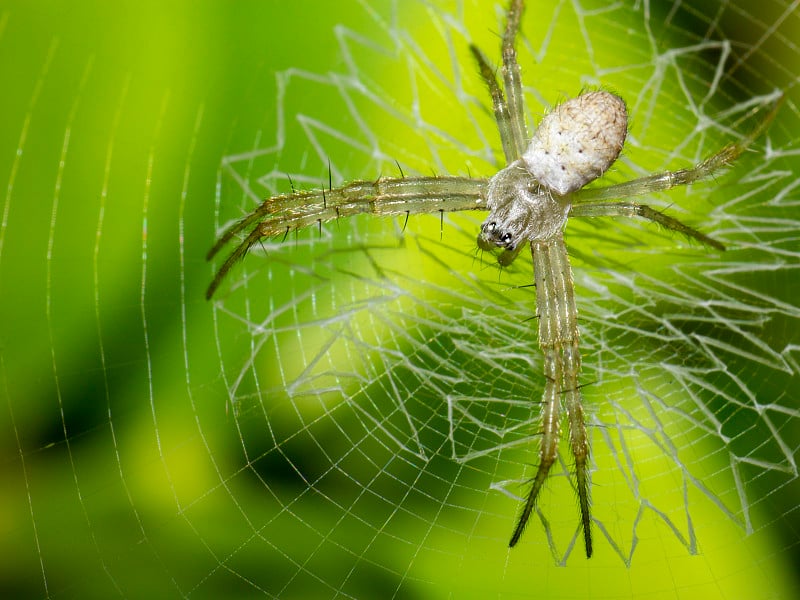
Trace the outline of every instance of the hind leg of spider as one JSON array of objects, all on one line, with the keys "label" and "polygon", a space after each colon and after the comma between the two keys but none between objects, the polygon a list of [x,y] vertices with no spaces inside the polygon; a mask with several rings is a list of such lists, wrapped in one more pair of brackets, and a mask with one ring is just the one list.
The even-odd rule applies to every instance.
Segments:
[{"label": "hind leg of spider", "polygon": [[525,109],[520,70],[517,60],[515,44],[519,32],[524,5],[524,0],[510,0],[507,16],[507,20],[502,42],[503,74],[504,86],[510,119],[512,135],[515,145],[520,156],[524,153],[529,141],[524,117]]},{"label": "hind leg of spider", "polygon": [[521,155],[513,136],[513,129],[507,103],[495,75],[495,71],[479,48],[471,44],[470,49],[478,65],[480,73],[492,98],[493,110],[507,165],[518,159]]},{"label": "hind leg of spider", "polygon": [[478,65],[481,76],[487,86],[492,99],[494,113],[507,165],[521,157],[527,146],[528,140],[524,116],[524,96],[522,91],[520,71],[516,58],[515,40],[519,30],[521,17],[524,7],[524,0],[511,0],[507,14],[507,20],[502,43],[504,93],[497,80],[494,68],[479,48],[471,44],[470,49]]}]

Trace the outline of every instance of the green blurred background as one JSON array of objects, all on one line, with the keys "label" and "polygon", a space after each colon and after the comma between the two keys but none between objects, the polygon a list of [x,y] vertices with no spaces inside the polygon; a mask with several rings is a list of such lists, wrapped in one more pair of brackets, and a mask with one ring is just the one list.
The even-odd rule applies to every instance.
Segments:
[{"label": "green blurred background", "polygon": [[[600,545],[589,563],[575,553],[565,567],[556,567],[547,551],[525,560],[507,553],[508,504],[487,505],[498,530],[475,533],[487,555],[459,545],[460,534],[473,525],[462,504],[436,498],[437,513],[400,524],[419,532],[392,533],[388,518],[349,510],[309,491],[294,467],[305,464],[310,473],[324,448],[293,448],[256,466],[245,441],[254,421],[235,412],[222,371],[228,355],[219,347],[251,342],[226,330],[226,311],[202,298],[213,271],[204,259],[219,222],[237,216],[248,200],[219,168],[223,157],[274,144],[278,91],[275,74],[291,68],[319,74],[348,71],[337,24],[391,49],[379,22],[402,28],[444,69],[468,56],[461,36],[452,37],[458,57],[433,40],[440,32],[425,3],[340,1],[40,2],[6,0],[0,3],[0,170],[2,209],[0,236],[0,445],[0,595],[7,597],[224,596],[353,597],[754,598],[788,598],[797,593],[797,484],[783,489],[759,534],[745,538],[740,528],[720,516],[699,517],[700,555],[690,556],[682,546],[643,544],[629,568]],[[660,50],[724,31],[742,64],[724,92],[740,100],[750,90],[766,93],[778,87],[788,90],[788,101],[775,129],[786,139],[797,123],[798,17],[787,4],[766,2],[710,9],[681,4],[650,8]],[[585,59],[580,30],[587,23],[571,15],[575,5],[529,2],[525,31],[532,41],[560,14],[561,36],[540,66],[525,65],[548,102],[591,82],[580,79]],[[598,64],[643,64],[603,83],[625,92],[644,82],[651,67],[641,30],[641,5],[622,3],[631,16],[629,37],[610,31],[590,56]],[[491,1],[432,2],[433,7],[460,23],[495,58],[500,6]],[[301,82],[295,111],[346,131],[357,126],[330,96],[330,87]],[[275,159],[292,171],[324,179],[327,166],[309,149],[302,127],[287,117],[287,148]],[[393,100],[403,107],[411,102],[401,60],[384,70],[379,52],[365,53],[359,68],[383,90],[399,81]],[[346,145],[333,160],[337,180],[371,176],[381,162]],[[422,156],[401,128],[364,106],[363,119],[409,156]],[[426,118],[447,131],[462,131],[464,120],[445,103],[426,107]],[[380,490],[386,498],[407,493],[415,472],[410,468],[405,484]],[[465,172],[463,152],[440,158],[454,172]],[[439,519],[455,534],[429,536],[430,523]],[[787,433],[795,457],[800,440],[795,421]],[[426,165],[404,156],[399,162],[422,173]],[[680,124],[669,118],[666,135],[680,136]],[[467,164],[479,169],[487,160],[474,156]],[[798,290],[796,273],[793,281],[772,283]],[[294,282],[274,294],[294,293]],[[794,391],[780,401],[793,407]],[[276,411],[275,422],[293,419]],[[462,74],[478,79],[470,65]],[[467,89],[481,93],[478,80]],[[705,71],[691,85],[702,86]]]}]

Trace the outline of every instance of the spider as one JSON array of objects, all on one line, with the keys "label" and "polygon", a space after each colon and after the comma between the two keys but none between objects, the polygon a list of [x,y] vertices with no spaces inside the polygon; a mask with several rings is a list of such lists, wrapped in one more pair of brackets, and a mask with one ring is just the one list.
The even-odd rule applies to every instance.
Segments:
[{"label": "spider", "polygon": [[524,98],[515,47],[525,0],[510,0],[502,42],[502,88],[487,57],[476,46],[469,46],[489,93],[507,166],[488,179],[448,176],[381,178],[371,181],[356,181],[342,187],[303,191],[270,197],[249,214],[225,230],[206,257],[210,260],[238,234],[249,231],[220,267],[205,294],[209,300],[231,269],[260,238],[285,235],[294,230],[362,213],[384,216],[471,210],[489,211],[476,239],[479,249],[494,252],[501,267],[512,263],[526,245],[531,249],[536,295],[539,343],[544,357],[544,384],[538,465],[509,543],[512,548],[519,541],[558,453],[562,407],[566,412],[570,446],[575,464],[575,483],[580,509],[580,522],[587,559],[593,555],[588,464],[590,450],[578,378],[581,365],[574,284],[563,232],[569,217],[642,217],[722,252],[724,245],[689,226],[646,205],[622,199],[658,192],[706,179],[736,160],[766,128],[777,110],[780,100],[749,136],[724,147],[692,168],[661,172],[611,186],[589,189],[582,188],[605,173],[620,155],[627,133],[627,110],[623,99],[605,90],[587,91],[557,106],[541,120],[531,138],[526,131]]}]

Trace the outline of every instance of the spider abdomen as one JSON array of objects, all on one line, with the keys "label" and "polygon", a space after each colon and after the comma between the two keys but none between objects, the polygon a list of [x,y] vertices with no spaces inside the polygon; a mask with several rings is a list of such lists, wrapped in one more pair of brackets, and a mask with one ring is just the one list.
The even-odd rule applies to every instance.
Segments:
[{"label": "spider abdomen", "polygon": [[540,184],[561,195],[573,192],[602,175],[618,157],[624,143],[627,131],[627,110],[623,100],[610,92],[600,90],[583,94],[568,100],[557,106],[542,119],[523,156],[523,161]]}]

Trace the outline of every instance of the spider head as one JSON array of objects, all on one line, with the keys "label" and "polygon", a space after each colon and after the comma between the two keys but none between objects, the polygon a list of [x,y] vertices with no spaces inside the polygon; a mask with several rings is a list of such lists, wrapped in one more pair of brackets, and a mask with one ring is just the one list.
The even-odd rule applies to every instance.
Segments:
[{"label": "spider head", "polygon": [[522,161],[516,161],[496,174],[489,182],[487,197],[487,206],[489,214],[481,227],[477,240],[478,247],[482,250],[489,251],[499,248],[503,250],[498,256],[498,261],[505,266],[514,259],[526,242],[548,239],[564,226],[570,206],[567,199],[554,195],[541,187]]},{"label": "spider head", "polygon": [[514,250],[520,241],[512,232],[507,229],[503,229],[503,225],[492,219],[487,219],[482,225],[477,240],[478,247],[482,250],[489,251],[499,247],[508,250]]}]

